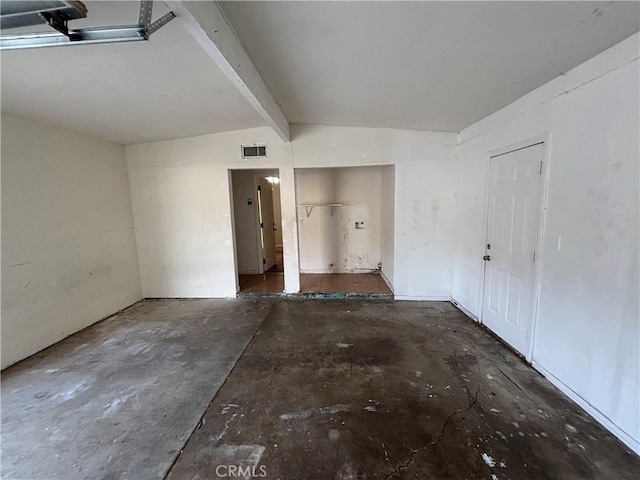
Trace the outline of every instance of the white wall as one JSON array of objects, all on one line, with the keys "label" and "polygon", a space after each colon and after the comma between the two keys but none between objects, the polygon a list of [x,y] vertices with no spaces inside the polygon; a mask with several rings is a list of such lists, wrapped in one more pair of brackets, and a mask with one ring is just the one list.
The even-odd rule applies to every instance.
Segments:
[{"label": "white wall", "polygon": [[[299,292],[297,236],[293,166],[290,144],[285,144],[268,127],[261,128],[131,146],[126,148],[143,292],[146,297],[234,297],[236,293],[236,268],[234,256],[229,180],[229,169],[279,169],[282,201],[282,224],[285,277],[285,292]],[[268,159],[241,159],[240,145],[254,142],[268,145]]]},{"label": "white wall", "polygon": [[282,230],[282,211],[280,193],[280,186],[279,182],[272,184],[273,202],[274,217],[275,229],[275,239],[276,245],[281,247],[283,243]]},{"label": "white wall", "polygon": [[[253,171],[248,170],[244,171],[232,171],[232,186],[234,203],[233,208],[234,213],[237,265],[238,273],[245,274],[255,274],[259,273],[258,251],[261,250],[258,240],[256,208],[257,200],[254,194]],[[246,200],[250,198],[252,202],[250,206]]]},{"label": "white wall", "polygon": [[[319,273],[330,272],[335,268],[336,272],[342,265],[338,262],[340,242],[338,240],[340,230],[339,217],[335,209],[315,207],[307,218],[306,208],[299,205],[306,204],[320,204],[337,203],[337,189],[334,169],[306,169],[295,171],[296,185],[296,200],[298,216],[298,235],[300,258],[300,269],[302,273]],[[345,256],[345,267],[348,260]]]},{"label": "white wall", "polygon": [[[394,285],[396,298],[407,298],[449,300],[451,288],[452,226],[454,214],[453,172],[457,134],[450,133],[424,132],[368,128],[353,128],[292,125],[292,143],[286,145],[267,128],[262,128],[130,146],[126,149],[143,290],[145,297],[233,297],[237,293],[229,194],[229,169],[280,169],[285,275],[285,292],[299,292],[299,275],[294,168],[343,167],[370,165],[395,165],[396,184],[403,187],[395,189],[395,232]],[[267,143],[270,158],[263,160],[244,160],[240,158],[240,144]]]},{"label": "white wall", "polygon": [[453,222],[455,209],[454,180],[455,154],[457,135],[452,133],[430,132],[372,128],[354,128],[305,125],[292,125],[294,163],[296,168],[338,167],[372,165],[395,165],[395,182],[394,295],[399,299],[450,300],[451,274]]},{"label": "white wall", "polygon": [[[334,208],[314,207],[308,217],[304,206],[298,206],[299,245],[300,251],[300,272],[305,273],[329,273],[360,272],[376,270],[381,259],[380,246],[380,232],[381,216],[380,212],[382,167],[372,166],[366,167],[310,169],[296,169],[296,193],[298,205],[342,204],[343,206]],[[355,222],[364,222],[364,229],[355,229]]]},{"label": "white wall", "polygon": [[[484,225],[486,210],[488,152],[548,132],[551,136],[546,219],[541,257],[541,278],[533,357],[535,366],[636,451],[640,453],[639,314],[639,155],[639,37],[636,35],[461,132],[456,174],[457,208],[452,297],[474,315],[480,316],[483,275]],[[555,249],[559,237],[560,249]]]},{"label": "white wall", "polygon": [[133,303],[142,298],[124,153],[124,147],[106,141],[59,129],[3,113],[2,119],[2,369]]},{"label": "white wall", "polygon": [[389,285],[393,290],[394,280],[394,254],[395,250],[394,246],[395,228],[395,167],[392,165],[382,167],[381,178],[381,212],[380,217],[381,221],[380,232],[380,249],[382,268],[381,272]]}]

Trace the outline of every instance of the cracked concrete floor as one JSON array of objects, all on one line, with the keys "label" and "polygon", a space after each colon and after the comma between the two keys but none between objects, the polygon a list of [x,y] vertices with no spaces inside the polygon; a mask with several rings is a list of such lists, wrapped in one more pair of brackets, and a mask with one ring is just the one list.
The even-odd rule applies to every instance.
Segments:
[{"label": "cracked concrete floor", "polygon": [[[284,479],[388,479],[421,478],[446,479],[635,479],[640,477],[640,459],[517,357],[449,303],[348,300],[228,300],[143,302],[3,372],[2,478],[163,478],[178,479],[247,478]],[[84,386],[67,395],[81,379]]]},{"label": "cracked concrete floor", "polygon": [[640,460],[538,374],[449,303],[431,302],[278,300],[218,394],[169,474],[169,479],[205,479],[228,474],[228,466],[255,467],[254,473],[270,479],[391,479],[414,478],[453,479],[636,479],[640,471]]}]

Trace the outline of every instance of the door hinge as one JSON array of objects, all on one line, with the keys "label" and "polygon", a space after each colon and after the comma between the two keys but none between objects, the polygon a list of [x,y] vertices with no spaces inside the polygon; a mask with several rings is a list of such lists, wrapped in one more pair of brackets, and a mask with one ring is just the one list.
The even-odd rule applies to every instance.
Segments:
[{"label": "door hinge", "polygon": [[259,192],[260,190],[261,192],[261,187],[259,184],[257,188]]},{"label": "door hinge", "polygon": [[540,161],[539,171],[539,175],[543,174],[542,173],[543,163],[544,162]]},{"label": "door hinge", "polygon": [[260,223],[260,228],[264,228],[264,224],[262,223]]},{"label": "door hinge", "polygon": [[536,253],[535,249],[532,253],[532,262],[535,262],[536,258]]},{"label": "door hinge", "polygon": [[263,265],[266,265],[266,260],[267,259],[263,258]]}]

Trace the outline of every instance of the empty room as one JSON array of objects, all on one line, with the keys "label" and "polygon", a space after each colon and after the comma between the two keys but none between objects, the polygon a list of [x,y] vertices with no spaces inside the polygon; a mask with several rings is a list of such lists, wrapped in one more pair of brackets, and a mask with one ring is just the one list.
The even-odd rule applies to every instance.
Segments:
[{"label": "empty room", "polygon": [[640,1],[387,1],[4,1],[0,2],[1,122],[1,384],[0,477],[4,479],[454,479],[640,479]]}]

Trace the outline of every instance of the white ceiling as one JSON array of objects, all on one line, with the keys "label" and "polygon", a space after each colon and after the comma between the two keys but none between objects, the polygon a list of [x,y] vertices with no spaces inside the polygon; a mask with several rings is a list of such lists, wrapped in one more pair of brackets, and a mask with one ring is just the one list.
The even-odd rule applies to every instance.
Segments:
[{"label": "white ceiling", "polygon": [[[259,71],[291,123],[382,127],[458,131],[639,30],[639,2],[588,2],[223,2],[223,9]],[[7,51],[1,52],[2,110],[126,144],[175,138],[267,125],[263,119],[187,32],[180,20],[175,19],[152,35],[148,42]],[[71,23],[72,28],[136,23],[139,2],[87,2],[89,18]],[[161,1],[155,1],[154,20],[169,10]]]},{"label": "white ceiling", "polygon": [[458,131],[633,34],[639,29],[639,2],[577,2],[223,2],[223,10],[290,122],[348,126],[390,127],[447,131]]},{"label": "white ceiling", "polygon": [[[105,138],[118,143],[130,144],[248,128],[265,125],[264,121],[192,38],[177,18],[151,35],[148,42],[59,47],[28,50],[3,51],[1,57],[1,110],[69,129]],[[89,11],[87,19],[70,22],[71,29],[94,26],[137,24],[139,2],[85,2]],[[162,2],[155,2],[153,20],[169,11]],[[8,30],[2,34],[14,34],[15,30]],[[40,32],[47,27],[36,27]]]}]

